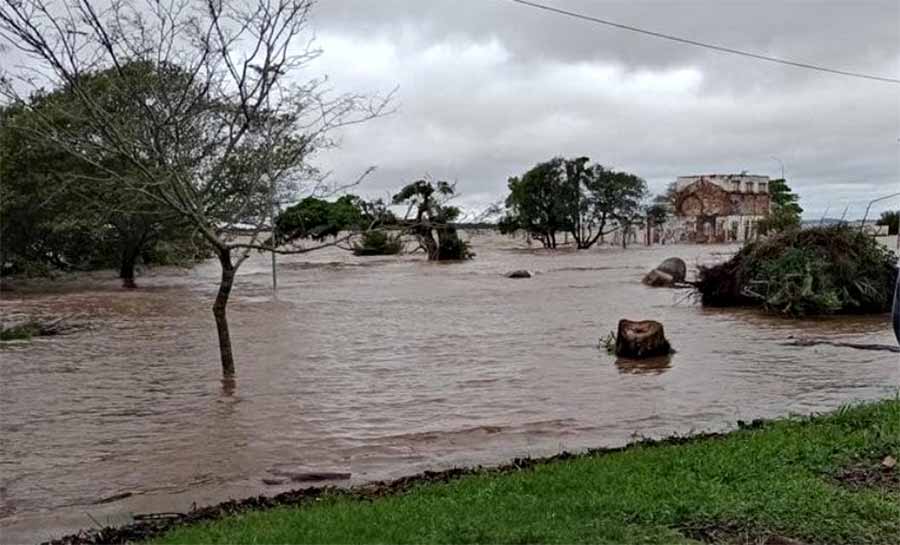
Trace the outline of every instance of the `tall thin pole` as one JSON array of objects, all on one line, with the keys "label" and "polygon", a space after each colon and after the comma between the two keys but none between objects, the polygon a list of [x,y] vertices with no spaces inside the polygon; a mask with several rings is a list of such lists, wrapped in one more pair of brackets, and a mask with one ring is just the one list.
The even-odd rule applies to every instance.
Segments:
[{"label": "tall thin pole", "polygon": [[860,223],[860,229],[863,229],[872,205],[876,202],[891,198],[900,197],[900,193],[894,193],[889,195],[884,196],[871,200],[868,204],[863,218]]},{"label": "tall thin pole", "polygon": [[824,212],[819,224],[820,226],[823,225],[828,213],[830,210],[830,203],[829,203]]},{"label": "tall thin pole", "polygon": [[273,293],[277,293],[277,279],[276,256],[275,250],[277,246],[276,233],[276,208],[274,186],[273,182],[270,192],[270,218],[271,240],[272,248],[271,257],[272,279],[272,287]]}]

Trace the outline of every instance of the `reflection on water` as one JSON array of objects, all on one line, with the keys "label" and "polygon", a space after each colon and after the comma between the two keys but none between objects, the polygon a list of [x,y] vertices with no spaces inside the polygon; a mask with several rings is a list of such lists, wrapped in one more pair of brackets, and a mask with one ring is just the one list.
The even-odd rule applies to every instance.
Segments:
[{"label": "reflection on water", "polygon": [[[426,263],[419,257],[360,258],[334,250],[281,260],[278,299],[272,297],[267,256],[255,256],[241,271],[229,311],[239,373],[236,382],[222,383],[211,306],[219,271],[213,262],[189,271],[157,271],[141,280],[142,290],[121,290],[116,279],[100,275],[4,293],[0,305],[4,319],[15,315],[66,316],[89,322],[90,329],[73,335],[0,348],[0,480],[0,541],[35,541],[91,524],[85,512],[104,522],[123,522],[123,513],[183,509],[232,497],[281,491],[293,484],[267,486],[274,468],[297,467],[312,471],[350,471],[352,483],[461,464],[496,463],[514,457],[628,442],[634,432],[646,436],[725,428],[737,420],[830,409],[848,401],[892,396],[900,378],[897,355],[826,346],[799,347],[782,344],[791,335],[880,343],[892,343],[888,316],[788,321],[745,310],[705,310],[684,299],[685,291],[646,288],[640,276],[668,256],[682,256],[690,266],[723,258],[733,247],[678,246],[570,251],[522,250],[510,239],[482,235],[473,239],[477,259],[452,266]],[[677,352],[668,362],[624,362],[597,348],[597,338],[614,329],[620,318],[660,320]],[[503,274],[518,269],[537,271],[532,279],[509,280]],[[130,498],[94,506],[96,500],[129,492]]]},{"label": "reflection on water", "polygon": [[617,358],[615,364],[620,373],[642,375],[659,375],[669,370],[672,364],[673,355],[669,355],[639,360],[624,358]]},{"label": "reflection on water", "polygon": [[225,397],[230,397],[234,395],[236,389],[237,383],[236,379],[232,376],[228,376],[221,379],[222,389],[222,395]]}]

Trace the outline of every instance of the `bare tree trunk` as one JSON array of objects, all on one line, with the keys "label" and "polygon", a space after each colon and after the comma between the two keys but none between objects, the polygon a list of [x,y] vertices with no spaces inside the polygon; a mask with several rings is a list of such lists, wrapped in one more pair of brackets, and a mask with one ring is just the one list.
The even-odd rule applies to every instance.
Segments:
[{"label": "bare tree trunk", "polygon": [[147,239],[147,229],[143,227],[139,237],[134,231],[128,220],[119,219],[119,221],[113,221],[113,224],[119,233],[120,240],[121,254],[119,273],[124,288],[131,289],[137,288],[135,281],[135,265],[138,258],[139,257]]},{"label": "bare tree trunk", "polygon": [[222,249],[219,254],[222,271],[219,289],[213,307],[213,312],[216,322],[223,376],[228,378],[235,376],[235,367],[226,312],[226,308],[234,280],[236,270],[231,259],[230,250]]},{"label": "bare tree trunk", "polygon": [[135,265],[138,255],[137,249],[130,247],[123,250],[122,259],[120,263],[119,277],[122,279],[123,288],[133,289],[137,288],[135,281]]}]

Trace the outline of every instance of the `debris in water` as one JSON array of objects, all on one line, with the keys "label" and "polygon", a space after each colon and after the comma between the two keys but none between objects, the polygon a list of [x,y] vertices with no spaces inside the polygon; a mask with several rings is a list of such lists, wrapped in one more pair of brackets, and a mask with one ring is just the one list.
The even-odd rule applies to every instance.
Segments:
[{"label": "debris in water", "polygon": [[133,496],[133,492],[125,492],[117,494],[107,497],[103,498],[94,502],[95,505],[111,503],[117,501]]}]

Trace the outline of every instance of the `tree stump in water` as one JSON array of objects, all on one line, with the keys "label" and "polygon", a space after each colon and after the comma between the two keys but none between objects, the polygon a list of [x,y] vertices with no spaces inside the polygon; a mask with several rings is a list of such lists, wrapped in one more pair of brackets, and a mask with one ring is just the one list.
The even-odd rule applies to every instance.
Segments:
[{"label": "tree stump in water", "polygon": [[664,355],[671,353],[671,347],[665,336],[662,324],[656,321],[649,320],[641,321],[632,321],[624,319],[619,321],[616,342],[616,355],[620,357],[639,359]]}]

